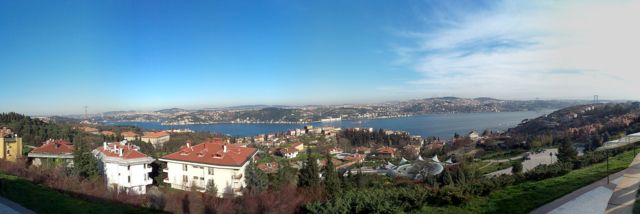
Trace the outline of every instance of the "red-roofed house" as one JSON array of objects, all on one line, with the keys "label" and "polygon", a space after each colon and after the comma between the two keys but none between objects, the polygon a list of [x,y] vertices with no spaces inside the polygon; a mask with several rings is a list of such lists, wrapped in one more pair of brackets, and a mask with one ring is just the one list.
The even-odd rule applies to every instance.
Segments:
[{"label": "red-roofed house", "polygon": [[85,132],[93,134],[100,134],[98,130],[98,129],[91,127],[81,127],[80,129]]},{"label": "red-roofed house", "polygon": [[28,154],[28,156],[34,166],[39,166],[43,165],[50,166],[57,166],[61,165],[69,167],[73,167],[73,158],[74,146],[67,141],[61,140],[48,140],[42,145],[32,150]]},{"label": "red-roofed house", "polygon": [[200,191],[205,191],[208,183],[213,182],[217,188],[219,196],[226,195],[240,195],[243,187],[246,186],[244,174],[246,166],[252,161],[258,149],[244,147],[233,144],[228,144],[219,139],[212,140],[195,145],[188,143],[180,148],[177,152],[163,156],[160,160],[167,163],[167,168],[162,171],[168,173],[164,183],[171,184],[172,188],[187,190],[193,187]]},{"label": "red-roofed house", "polygon": [[267,163],[263,163],[257,164],[257,166],[256,167],[261,170],[267,174],[271,174],[276,173],[279,169],[279,164],[276,162],[271,162]]},{"label": "red-roofed house", "polygon": [[124,139],[128,141],[132,141],[137,140],[139,135],[137,133],[128,131],[126,132],[122,132],[120,135],[125,138]]},{"label": "red-roofed house", "polygon": [[102,131],[99,133],[105,136],[116,136],[116,133],[112,131],[104,130],[106,131]]},{"label": "red-roofed house", "polygon": [[275,151],[275,152],[280,154],[285,157],[290,159],[293,158],[297,157],[298,153],[304,151],[304,144],[300,142],[297,143],[295,143],[290,146],[286,148],[277,148]]},{"label": "red-roofed house", "polygon": [[391,147],[384,147],[377,149],[376,155],[377,154],[378,156],[387,157],[391,157],[391,158],[395,157],[395,155],[396,149]]},{"label": "red-roofed house", "polygon": [[122,190],[128,193],[137,194],[146,194],[146,186],[152,184],[153,180],[149,176],[152,170],[151,163],[156,160],[140,152],[138,146],[127,144],[127,140],[121,142],[103,143],[104,145],[93,150],[93,154],[98,160],[98,165],[106,179],[106,183],[110,188]]},{"label": "red-roofed house", "polygon": [[162,131],[158,132],[144,132],[142,138],[141,136],[141,140],[145,142],[150,143],[156,148],[162,147],[162,145],[170,140],[170,134],[166,132]]}]

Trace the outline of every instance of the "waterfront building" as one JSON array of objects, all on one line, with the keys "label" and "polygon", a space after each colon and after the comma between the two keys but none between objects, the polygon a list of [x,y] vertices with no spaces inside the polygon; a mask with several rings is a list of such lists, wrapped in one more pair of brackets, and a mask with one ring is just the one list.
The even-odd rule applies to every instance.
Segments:
[{"label": "waterfront building", "polygon": [[167,143],[170,139],[170,134],[166,132],[162,131],[158,132],[144,132],[142,138],[141,136],[141,140],[145,142],[150,143],[155,147],[153,148],[159,148],[163,146],[166,141]]},{"label": "waterfront building", "polygon": [[32,165],[37,166],[48,166],[53,167],[58,166],[73,167],[73,158],[74,146],[70,142],[63,140],[47,140],[41,146],[34,149],[28,153],[28,156],[31,161]]},{"label": "waterfront building", "polygon": [[9,129],[4,126],[0,131],[0,148],[3,150],[0,153],[0,159],[3,160],[14,162],[19,158],[22,157],[22,138],[20,137]]},{"label": "waterfront building", "polygon": [[111,190],[121,191],[132,194],[146,194],[146,187],[154,181],[150,178],[150,174],[153,168],[149,165],[156,159],[154,159],[140,152],[137,146],[128,144],[126,140],[125,141],[109,143],[104,142],[102,146],[95,149],[93,151],[94,156],[98,159],[98,166],[105,178],[107,184]]},{"label": "waterfront building", "polygon": [[253,159],[258,150],[254,148],[249,148],[223,142],[222,139],[215,139],[195,145],[192,145],[188,142],[176,152],[164,156],[159,160],[166,162],[167,168],[162,171],[167,174],[164,182],[171,185],[172,188],[187,190],[193,188],[204,193],[206,189],[207,184],[212,183],[216,185],[218,197],[227,195],[232,196],[240,195],[244,186],[246,186],[244,173],[247,166]]}]

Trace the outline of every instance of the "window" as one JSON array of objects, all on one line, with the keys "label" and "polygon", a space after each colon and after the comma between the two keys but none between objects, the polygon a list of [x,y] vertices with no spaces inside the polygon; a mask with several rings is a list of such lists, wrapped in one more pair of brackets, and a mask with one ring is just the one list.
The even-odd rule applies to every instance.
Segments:
[{"label": "window", "polygon": [[183,175],[183,183],[187,183],[188,181],[188,176],[187,175]]},{"label": "window", "polygon": [[149,174],[145,174],[145,178],[144,178],[146,182],[149,178]]},{"label": "window", "polygon": [[210,167],[208,169],[208,174],[210,175],[214,175],[214,168]]},{"label": "window", "polygon": [[131,171],[130,170],[130,165],[128,165],[127,168],[127,170]]},{"label": "window", "polygon": [[183,164],[183,171],[187,171],[187,167],[189,167],[185,164],[184,166]]},{"label": "window", "polygon": [[131,178],[132,177],[128,176],[128,183],[131,183]]},{"label": "window", "polygon": [[200,180],[203,181],[204,181],[204,177],[200,177]]}]

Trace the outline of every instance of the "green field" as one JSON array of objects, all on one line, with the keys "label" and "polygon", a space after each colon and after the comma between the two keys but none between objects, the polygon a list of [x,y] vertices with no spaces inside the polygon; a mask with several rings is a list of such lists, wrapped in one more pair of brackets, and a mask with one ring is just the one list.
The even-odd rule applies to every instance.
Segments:
[{"label": "green field", "polygon": [[0,172],[0,195],[25,207],[37,213],[102,213],[106,214],[119,213],[155,213],[160,212],[142,208],[138,208],[123,204],[108,202],[97,202],[84,200],[72,197],[63,193],[54,190],[50,188],[34,184],[21,178]]},{"label": "green field", "polygon": [[[480,197],[474,198],[460,206],[436,207],[425,207],[418,212],[425,213],[508,213],[512,214],[519,213],[527,213],[543,205],[607,176],[606,167],[606,163],[599,163],[584,168],[572,171],[566,175],[539,181],[534,181],[526,182],[504,188],[493,192],[486,197]],[[633,156],[633,151],[628,151],[620,155],[609,158],[610,173],[614,173],[622,170],[628,167],[632,160]]]}]

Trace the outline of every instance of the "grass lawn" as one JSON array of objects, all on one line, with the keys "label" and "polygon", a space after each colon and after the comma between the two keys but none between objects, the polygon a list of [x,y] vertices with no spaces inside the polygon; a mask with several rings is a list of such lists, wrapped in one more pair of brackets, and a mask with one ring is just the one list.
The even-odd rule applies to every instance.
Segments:
[{"label": "grass lawn", "polygon": [[0,186],[0,195],[23,206],[37,213],[103,213],[107,214],[118,213],[157,213],[162,211],[154,211],[142,208],[138,208],[123,204],[115,203],[96,202],[84,200],[72,197],[44,186],[34,184],[21,178],[0,172],[0,180],[2,186]]},{"label": "grass lawn", "polygon": [[[606,167],[604,162],[573,171],[565,175],[540,181],[530,181],[496,190],[487,196],[474,198],[460,206],[436,207],[425,207],[419,211],[422,213],[508,213],[512,214],[517,213],[528,213],[534,209],[605,177],[607,176]],[[620,155],[610,158],[609,165],[611,174],[622,170],[628,167],[633,157],[633,151],[628,151]]]}]

